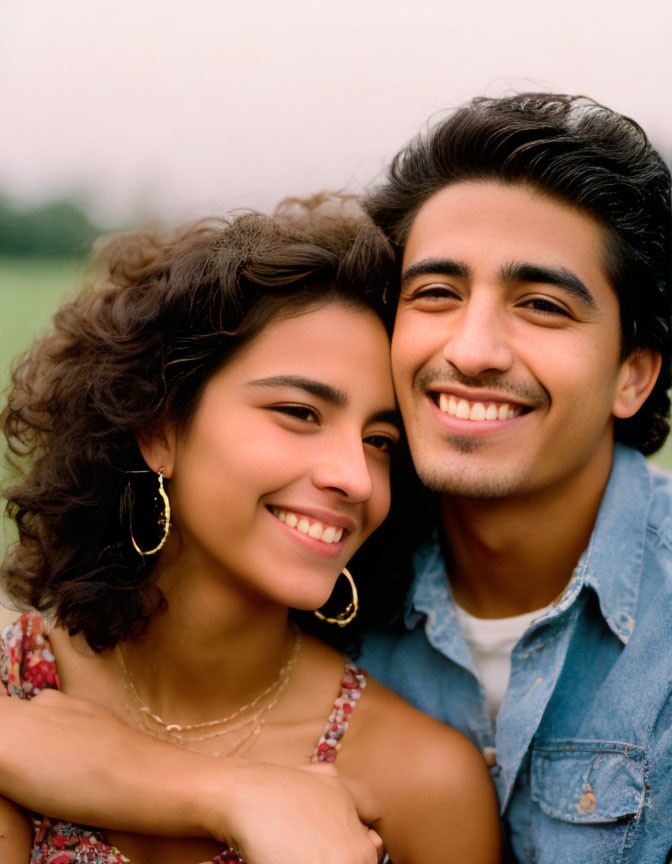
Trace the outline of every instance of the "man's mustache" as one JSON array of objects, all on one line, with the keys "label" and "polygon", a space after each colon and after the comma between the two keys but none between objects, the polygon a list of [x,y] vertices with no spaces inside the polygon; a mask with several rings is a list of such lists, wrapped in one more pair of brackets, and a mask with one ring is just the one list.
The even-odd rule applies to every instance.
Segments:
[{"label": "man's mustache", "polygon": [[507,397],[514,397],[526,405],[537,408],[544,407],[550,403],[550,395],[540,384],[534,385],[528,382],[522,382],[503,373],[487,373],[477,376],[465,376],[458,369],[443,368],[439,369],[424,369],[415,376],[415,388],[423,391],[440,389],[452,386],[488,390],[502,395],[502,401],[507,401]]}]

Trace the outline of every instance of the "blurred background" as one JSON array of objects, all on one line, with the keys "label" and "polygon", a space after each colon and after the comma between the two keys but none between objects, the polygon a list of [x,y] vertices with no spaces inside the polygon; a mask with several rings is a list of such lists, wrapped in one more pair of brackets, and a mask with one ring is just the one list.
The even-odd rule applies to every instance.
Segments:
[{"label": "blurred background", "polygon": [[[672,4],[664,0],[621,3],[616,0],[517,0],[468,3],[443,0],[341,0],[338,4],[315,0],[244,0],[191,0],[179,3],[168,0],[0,0],[0,389],[5,397],[13,361],[45,328],[59,301],[81,288],[84,257],[98,234],[155,217],[172,221],[244,207],[269,211],[285,195],[306,195],[323,188],[360,192],[378,178],[395,152],[424,125],[474,95],[501,95],[525,88],[586,94],[638,120],[668,160],[672,154],[672,115],[666,95],[672,76]],[[671,445],[655,460],[672,470]],[[12,538],[5,520],[0,548]],[[0,624],[9,617],[0,609]]]}]

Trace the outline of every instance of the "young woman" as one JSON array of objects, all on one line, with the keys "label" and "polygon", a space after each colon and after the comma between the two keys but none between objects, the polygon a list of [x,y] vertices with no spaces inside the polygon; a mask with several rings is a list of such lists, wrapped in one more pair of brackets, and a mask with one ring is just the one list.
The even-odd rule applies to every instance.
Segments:
[{"label": "young woman", "polygon": [[[4,864],[228,862],[255,858],[254,829],[212,816],[219,803],[207,802],[207,819],[177,808],[170,778],[186,766],[209,777],[205,788],[216,796],[221,790],[212,781],[220,765],[227,765],[227,782],[236,785],[236,764],[259,765],[259,796],[274,769],[281,789],[293,766],[333,761],[365,821],[379,833],[394,864],[498,861],[499,847],[495,800],[481,756],[460,736],[407,705],[308,632],[305,617],[293,610],[321,610],[337,584],[346,594],[315,614],[336,631],[358,612],[357,587],[345,565],[388,513],[390,458],[399,438],[385,327],[379,314],[383,289],[376,282],[387,252],[381,238],[356,218],[296,213],[279,221],[249,213],[223,224],[188,227],[170,238],[137,232],[109,240],[102,254],[105,267],[93,289],[56,313],[54,333],[35,348],[17,369],[5,424],[10,447],[28,466],[8,496],[20,539],[3,564],[5,589],[32,610],[4,633],[1,676],[8,696],[30,698],[49,687],[86,701],[80,715],[106,728],[117,758],[136,758],[142,778],[125,791],[98,788],[95,764],[85,790],[68,788],[81,773],[55,752],[62,769],[63,803],[49,809],[50,817],[84,818],[104,831],[34,814],[31,822],[9,802],[3,802],[0,857]],[[337,850],[324,826],[331,815],[314,810],[314,861],[375,861],[374,845],[345,805],[332,814],[342,829]],[[4,709],[4,739],[10,747],[20,723],[15,697],[13,714]],[[17,800],[39,812],[45,796],[17,785]],[[306,795],[294,802],[290,780],[287,806],[311,807]],[[125,735],[101,708],[134,730]],[[243,798],[256,788],[245,780]]]}]

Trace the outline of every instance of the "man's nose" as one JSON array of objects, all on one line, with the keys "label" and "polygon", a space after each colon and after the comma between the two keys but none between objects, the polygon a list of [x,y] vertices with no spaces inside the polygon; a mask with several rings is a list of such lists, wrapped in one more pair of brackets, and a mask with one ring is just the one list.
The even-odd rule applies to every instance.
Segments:
[{"label": "man's nose", "polygon": [[513,361],[513,354],[510,342],[506,313],[496,293],[484,289],[482,292],[474,291],[462,308],[451,317],[443,350],[444,359],[456,368],[466,377],[476,377],[488,372],[502,372],[509,369]]}]

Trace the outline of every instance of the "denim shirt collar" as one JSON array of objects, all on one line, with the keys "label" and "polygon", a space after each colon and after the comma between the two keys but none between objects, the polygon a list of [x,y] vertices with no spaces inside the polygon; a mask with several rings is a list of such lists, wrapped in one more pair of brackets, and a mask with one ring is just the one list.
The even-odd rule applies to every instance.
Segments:
[{"label": "denim shirt collar", "polygon": [[[622,445],[616,445],[611,474],[598,514],[595,527],[587,548],[580,559],[573,576],[579,584],[591,587],[598,597],[602,614],[611,631],[626,645],[634,629],[642,570],[647,526],[653,491],[651,477],[644,458],[640,453]],[[572,592],[569,585],[565,593]]]},{"label": "denim shirt collar", "polygon": [[421,621],[425,620],[425,631],[429,642],[439,651],[476,675],[470,651],[462,634],[457,617],[457,612],[439,540],[438,527],[433,530],[432,537],[420,546],[414,557],[415,578],[407,597],[405,624],[408,629],[414,629]]},{"label": "denim shirt collar", "polygon": [[[652,495],[652,482],[644,458],[638,451],[616,444],[611,473],[588,546],[582,555],[562,596],[549,615],[559,614],[572,605],[585,586],[593,589],[598,597],[601,612],[610,629],[623,644],[627,643],[634,629],[649,508]],[[432,538],[418,549],[414,559],[416,575],[407,598],[405,622],[408,629],[414,629],[420,621],[426,618],[426,630],[429,641],[466,668],[472,669],[472,661],[457,624],[455,606],[436,529]]]}]

